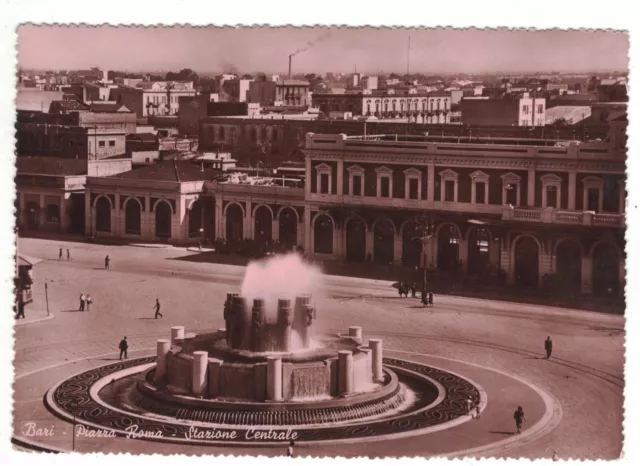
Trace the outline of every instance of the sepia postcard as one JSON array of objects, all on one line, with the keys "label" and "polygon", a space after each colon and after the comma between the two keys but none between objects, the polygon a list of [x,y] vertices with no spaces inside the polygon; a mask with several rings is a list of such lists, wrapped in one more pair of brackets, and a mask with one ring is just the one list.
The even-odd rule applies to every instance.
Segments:
[{"label": "sepia postcard", "polygon": [[402,29],[365,27],[135,27],[22,24],[17,30],[15,145],[15,272],[12,315],[15,319],[12,448],[25,452],[345,457],[496,458],[615,460],[622,456],[624,408],[627,158],[629,34],[614,30]]}]

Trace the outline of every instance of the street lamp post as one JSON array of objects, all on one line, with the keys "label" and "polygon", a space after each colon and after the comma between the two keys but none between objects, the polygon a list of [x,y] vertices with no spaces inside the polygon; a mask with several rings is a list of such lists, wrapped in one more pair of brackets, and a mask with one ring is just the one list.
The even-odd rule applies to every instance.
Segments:
[{"label": "street lamp post", "polygon": [[422,213],[415,221],[418,230],[421,235],[413,240],[421,240],[421,266],[423,270],[423,291],[426,291],[427,283],[428,255],[428,247],[435,232],[435,219],[432,214]]}]

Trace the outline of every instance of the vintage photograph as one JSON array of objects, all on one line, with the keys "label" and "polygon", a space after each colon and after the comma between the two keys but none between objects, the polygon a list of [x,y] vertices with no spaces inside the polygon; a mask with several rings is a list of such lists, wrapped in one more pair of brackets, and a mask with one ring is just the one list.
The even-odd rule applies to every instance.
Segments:
[{"label": "vintage photograph", "polygon": [[15,225],[13,449],[30,452],[346,457],[618,459],[623,448],[625,332],[625,229],[629,36],[625,31],[310,27],[170,27],[23,25],[17,28]]}]

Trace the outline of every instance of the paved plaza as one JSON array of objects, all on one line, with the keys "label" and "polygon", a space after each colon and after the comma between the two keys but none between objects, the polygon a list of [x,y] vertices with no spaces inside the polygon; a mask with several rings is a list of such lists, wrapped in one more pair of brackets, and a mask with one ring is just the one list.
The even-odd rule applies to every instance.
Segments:
[{"label": "paved plaza", "polygon": [[[419,436],[379,439],[368,442],[336,442],[296,446],[296,455],[385,456],[475,455],[482,456],[551,457],[556,451],[560,458],[617,459],[622,447],[624,340],[624,317],[583,311],[450,296],[436,296],[434,309],[424,309],[417,299],[399,298],[389,282],[342,277],[326,276],[316,295],[319,330],[336,335],[351,325],[362,325],[365,336],[383,338],[386,357],[410,360],[442,368],[471,379],[487,393],[487,407],[481,417],[452,428]],[[27,321],[16,327],[15,437],[41,447],[62,450],[113,452],[282,455],[285,447],[219,447],[191,446],[127,439],[72,438],[72,427],[49,412],[42,402],[45,392],[58,382],[73,375],[118,360],[118,342],[127,335],[130,358],[155,355],[156,339],[168,336],[170,326],[183,325],[188,331],[211,331],[224,326],[222,308],[226,292],[238,290],[245,269],[241,267],[180,260],[198,253],[178,248],[151,248],[74,243],[39,239],[19,239],[19,252],[44,260],[35,267],[34,304],[27,306]],[[514,435],[513,411],[522,404],[528,418],[522,436]],[[53,428],[55,435],[23,436],[28,422]],[[94,302],[90,312],[78,312],[79,293],[90,294]],[[29,317],[31,311],[46,316],[44,286],[46,280],[51,318],[44,320]],[[551,360],[543,360],[546,335],[553,337],[554,351]],[[70,248],[72,261],[57,261],[58,248]],[[154,319],[154,304],[157,297],[162,304],[163,319]],[[111,270],[104,270],[104,256],[111,257]]]}]

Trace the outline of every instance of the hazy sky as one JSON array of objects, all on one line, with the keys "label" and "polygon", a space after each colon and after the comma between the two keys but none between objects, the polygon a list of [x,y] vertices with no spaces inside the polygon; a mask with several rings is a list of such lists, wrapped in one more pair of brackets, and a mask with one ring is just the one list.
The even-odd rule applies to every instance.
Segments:
[{"label": "hazy sky", "polygon": [[119,27],[68,27],[27,25],[18,28],[18,57],[20,67],[42,69],[76,69],[94,66],[102,69],[164,71],[191,68],[198,72],[246,71],[283,72],[287,70],[289,54],[302,50],[294,57],[293,72],[353,71],[354,67],[363,72],[392,71],[405,73],[407,65],[408,40],[411,36],[410,71],[439,73],[444,72],[575,71],[628,70],[628,34],[605,31],[590,32],[570,31],[445,30],[290,28],[254,28],[250,29],[173,27],[169,28]]}]

